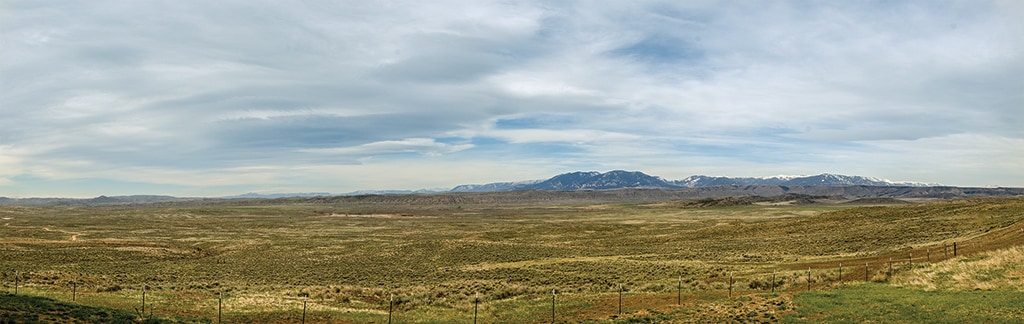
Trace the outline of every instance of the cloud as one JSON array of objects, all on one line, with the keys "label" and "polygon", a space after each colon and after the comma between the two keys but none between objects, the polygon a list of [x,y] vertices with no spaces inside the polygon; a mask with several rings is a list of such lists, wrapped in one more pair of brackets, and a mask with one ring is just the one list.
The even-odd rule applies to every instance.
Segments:
[{"label": "cloud", "polygon": [[639,140],[643,137],[628,134],[582,129],[565,129],[561,130],[545,129],[519,129],[517,130],[496,130],[476,135],[479,136],[496,137],[513,144],[528,143],[550,142],[571,143],[605,143],[617,141],[634,140]]},{"label": "cloud", "polygon": [[383,141],[364,144],[352,147],[342,147],[299,150],[299,152],[308,153],[353,156],[357,156],[361,157],[388,154],[414,153],[428,155],[439,155],[452,153],[472,148],[473,144],[450,144],[437,142],[433,139],[425,138],[412,138],[394,141]]},{"label": "cloud", "polygon": [[[223,188],[288,188],[304,191],[348,191],[385,183],[452,183],[441,178],[418,180],[402,179],[323,182],[307,172],[338,172],[338,178],[352,178],[350,172],[424,164],[439,168],[476,163],[476,176],[517,168],[516,176],[545,177],[551,172],[613,168],[661,171],[663,176],[696,174],[747,175],[849,170],[871,176],[905,179],[888,161],[913,161],[907,170],[944,170],[914,173],[915,180],[955,184],[1002,182],[1024,186],[1024,177],[1001,161],[1017,161],[1016,151],[985,144],[977,154],[958,156],[934,144],[951,139],[998,143],[1024,138],[1020,108],[1024,101],[1024,47],[1016,32],[1024,28],[1024,16],[1017,2],[902,3],[704,2],[669,3],[653,1],[603,4],[530,2],[483,3],[458,1],[377,3],[314,1],[299,3],[182,1],[159,3],[57,1],[4,3],[0,16],[0,148],[0,194],[60,194],[51,181],[94,179],[96,195],[122,188],[161,188],[185,195],[211,185]],[[913,160],[903,152],[944,158]],[[994,162],[979,168],[982,155]],[[208,180],[211,174],[235,175]],[[126,186],[134,178],[145,183]]]}]

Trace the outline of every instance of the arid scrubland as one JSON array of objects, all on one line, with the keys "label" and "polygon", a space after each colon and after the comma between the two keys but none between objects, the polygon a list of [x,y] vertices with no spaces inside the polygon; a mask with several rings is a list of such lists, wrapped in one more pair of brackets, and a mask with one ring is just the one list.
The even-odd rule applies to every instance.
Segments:
[{"label": "arid scrubland", "polygon": [[393,205],[383,208],[322,203],[245,206],[0,207],[0,279],[6,292],[28,295],[137,313],[145,286],[147,308],[156,318],[189,322],[217,321],[219,299],[223,318],[230,322],[295,322],[304,314],[313,322],[386,322],[389,316],[400,322],[471,322],[476,312],[480,322],[550,322],[554,289],[556,322],[635,321],[682,322],[694,320],[773,321],[829,318],[823,315],[798,313],[801,291],[816,293],[854,289],[906,289],[926,291],[1021,291],[1024,198],[982,198],[915,204],[864,205],[827,201],[789,201],[737,205],[726,200],[680,201],[627,204],[594,203],[495,207],[480,205],[434,207]]}]

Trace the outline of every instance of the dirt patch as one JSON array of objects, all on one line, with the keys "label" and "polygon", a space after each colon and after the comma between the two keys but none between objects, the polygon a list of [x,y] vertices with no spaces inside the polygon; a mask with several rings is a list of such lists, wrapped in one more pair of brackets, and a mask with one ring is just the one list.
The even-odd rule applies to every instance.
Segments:
[{"label": "dirt patch", "polygon": [[554,258],[509,262],[485,262],[462,267],[461,269],[465,271],[479,271],[506,268],[522,268],[541,265],[548,265],[567,262],[589,262],[612,261],[625,258],[627,256],[596,256],[594,257],[582,257],[560,258]]},{"label": "dirt patch", "polygon": [[399,214],[347,214],[331,213],[333,214],[324,215],[324,217],[345,218],[378,218],[385,219],[408,218],[437,218],[434,216],[423,216],[419,215]]},{"label": "dirt patch", "polygon": [[754,203],[754,205],[763,206],[789,206],[794,205],[795,201],[785,201],[781,202],[758,202]]}]

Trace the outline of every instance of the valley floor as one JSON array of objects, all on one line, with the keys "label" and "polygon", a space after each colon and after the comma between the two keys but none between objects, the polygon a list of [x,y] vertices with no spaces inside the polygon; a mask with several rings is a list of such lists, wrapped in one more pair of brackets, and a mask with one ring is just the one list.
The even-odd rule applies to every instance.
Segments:
[{"label": "valley floor", "polygon": [[732,205],[711,200],[626,204],[589,204],[538,206],[431,208],[397,205],[376,209],[338,204],[295,204],[250,206],[0,207],[0,281],[7,294],[0,310],[0,320],[30,316],[30,303],[77,313],[139,316],[145,290],[145,309],[155,319],[183,322],[217,322],[218,315],[226,322],[388,322],[552,322],[582,322],[756,322],[807,321],[952,322],[1014,322],[1024,318],[1012,306],[1020,302],[1024,235],[1024,198],[980,198],[910,204],[777,203]]}]

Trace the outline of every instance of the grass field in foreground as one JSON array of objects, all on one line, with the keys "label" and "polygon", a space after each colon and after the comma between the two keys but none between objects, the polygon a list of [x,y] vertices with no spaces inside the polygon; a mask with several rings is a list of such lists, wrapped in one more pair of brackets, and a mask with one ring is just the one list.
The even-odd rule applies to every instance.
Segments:
[{"label": "grass field in foreground", "polygon": [[785,322],[863,323],[867,322],[884,323],[1019,323],[1024,321],[1024,295],[1019,291],[998,290],[994,291],[927,291],[878,283],[867,283],[834,290],[802,293],[795,296],[792,301],[796,306],[796,312],[785,316]]},{"label": "grass field in foreground", "polygon": [[126,311],[100,307],[90,306],[53,300],[48,298],[0,293],[0,323],[149,323],[153,324],[168,323],[180,323],[176,320],[157,318],[144,318],[138,313],[131,313]]},{"label": "grass field in foreground", "polygon": [[[486,322],[550,322],[550,290],[558,290],[558,321],[650,320],[667,321],[691,318],[773,321],[794,308],[787,300],[806,285],[805,269],[813,268],[812,284],[815,290],[837,287],[837,262],[845,263],[849,281],[856,266],[870,261],[872,280],[886,281],[881,262],[892,256],[899,261],[911,254],[917,263],[895,265],[898,272],[919,271],[927,252],[934,263],[953,256],[940,254],[942,247],[957,241],[964,261],[983,251],[1021,245],[1024,198],[955,200],[896,206],[854,206],[838,204],[749,206],[690,208],[674,203],[495,207],[435,208],[391,206],[385,213],[339,205],[140,207],[68,207],[34,208],[0,206],[0,287],[11,292],[17,270],[21,293],[70,302],[73,279],[77,281],[76,301],[82,304],[130,312],[139,305],[143,285],[148,287],[147,308],[162,316],[210,319],[217,315],[217,294],[224,293],[224,320],[231,322],[298,322],[304,296],[311,322],[386,322],[390,296],[394,295],[394,316],[404,322],[471,321],[476,293],[481,297],[479,316]],[[777,268],[779,295],[766,297],[770,275]],[[617,291],[623,285],[625,315],[618,315]],[[729,274],[734,274],[734,299],[726,298]],[[936,278],[953,278],[939,270],[927,273]],[[676,293],[681,285],[684,302],[676,306]]]}]

